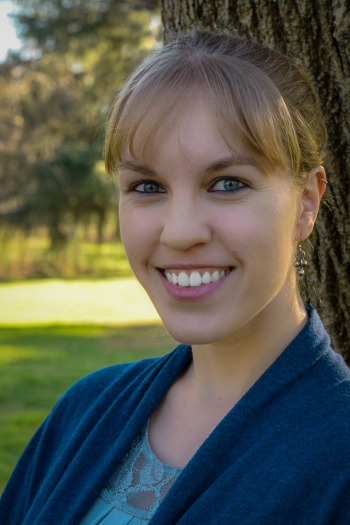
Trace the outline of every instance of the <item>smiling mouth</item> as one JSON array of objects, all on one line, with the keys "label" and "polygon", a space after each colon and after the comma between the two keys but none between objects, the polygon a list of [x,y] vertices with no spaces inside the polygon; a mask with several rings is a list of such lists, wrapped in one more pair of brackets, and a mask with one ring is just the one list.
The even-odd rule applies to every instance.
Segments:
[{"label": "smiling mouth", "polygon": [[195,270],[164,269],[159,269],[168,282],[181,287],[196,287],[216,282],[222,279],[232,271],[234,267],[228,267],[224,268],[202,268]]}]

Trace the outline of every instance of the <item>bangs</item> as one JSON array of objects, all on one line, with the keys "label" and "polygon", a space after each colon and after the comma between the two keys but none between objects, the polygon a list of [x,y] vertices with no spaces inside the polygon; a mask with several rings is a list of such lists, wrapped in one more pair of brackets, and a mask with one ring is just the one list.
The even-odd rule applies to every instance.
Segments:
[{"label": "bangs", "polygon": [[152,58],[145,62],[130,79],[121,92],[111,115],[107,129],[105,153],[106,170],[111,175],[116,173],[118,165],[127,155],[140,160],[147,160],[151,151],[155,135],[166,118],[175,111],[182,112],[195,93],[204,93],[212,110],[217,123],[217,127],[227,146],[233,154],[237,154],[235,141],[238,137],[243,146],[247,148],[255,164],[266,174],[279,168],[289,171],[295,175],[301,171],[301,154],[297,135],[289,109],[279,90],[267,75],[252,64],[231,56],[218,56],[199,53],[179,58],[168,53],[167,57],[157,56],[157,62],[152,62]]}]

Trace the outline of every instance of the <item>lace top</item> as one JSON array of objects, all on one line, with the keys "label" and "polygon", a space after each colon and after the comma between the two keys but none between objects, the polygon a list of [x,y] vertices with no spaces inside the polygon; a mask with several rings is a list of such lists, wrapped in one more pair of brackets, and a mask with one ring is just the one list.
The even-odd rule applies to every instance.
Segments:
[{"label": "lace top", "polygon": [[[150,520],[165,496],[181,472],[181,469],[164,464],[154,455],[150,447],[148,437],[148,429],[147,425],[133,444],[131,449],[122,462],[80,525],[93,525],[97,524],[106,525],[124,525],[129,524],[140,525]],[[111,518],[114,513],[115,519]]]}]

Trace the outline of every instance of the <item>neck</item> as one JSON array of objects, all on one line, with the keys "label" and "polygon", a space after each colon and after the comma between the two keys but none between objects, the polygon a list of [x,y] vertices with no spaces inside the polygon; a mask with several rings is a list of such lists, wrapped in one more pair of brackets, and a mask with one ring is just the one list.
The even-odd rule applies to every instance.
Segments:
[{"label": "neck", "polygon": [[282,300],[282,304],[277,300],[269,305],[251,320],[228,337],[220,341],[210,344],[193,346],[193,365],[189,371],[188,379],[192,385],[192,391],[199,404],[203,402],[215,404],[219,403],[227,403],[230,408],[241,398],[293,340],[307,323],[307,313],[298,293],[288,302]]}]

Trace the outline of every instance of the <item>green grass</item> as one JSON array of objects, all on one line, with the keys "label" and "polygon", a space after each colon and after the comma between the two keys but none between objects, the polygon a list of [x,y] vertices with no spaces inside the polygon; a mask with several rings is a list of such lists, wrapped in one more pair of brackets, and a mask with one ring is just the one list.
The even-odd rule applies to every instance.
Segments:
[{"label": "green grass", "polygon": [[91,326],[48,326],[46,327],[22,327],[0,328],[0,492],[1,492],[20,454],[31,437],[57,400],[72,383],[81,377],[97,369],[113,364],[141,359],[145,357],[164,354],[177,345],[161,326],[139,326],[117,327]]},{"label": "green grass", "polygon": [[159,317],[149,298],[144,290],[134,277],[129,278],[82,280],[44,279],[36,281],[10,282],[0,284],[0,326],[50,325],[54,324],[67,325],[95,324],[100,325],[128,325],[155,324],[160,323]]}]

